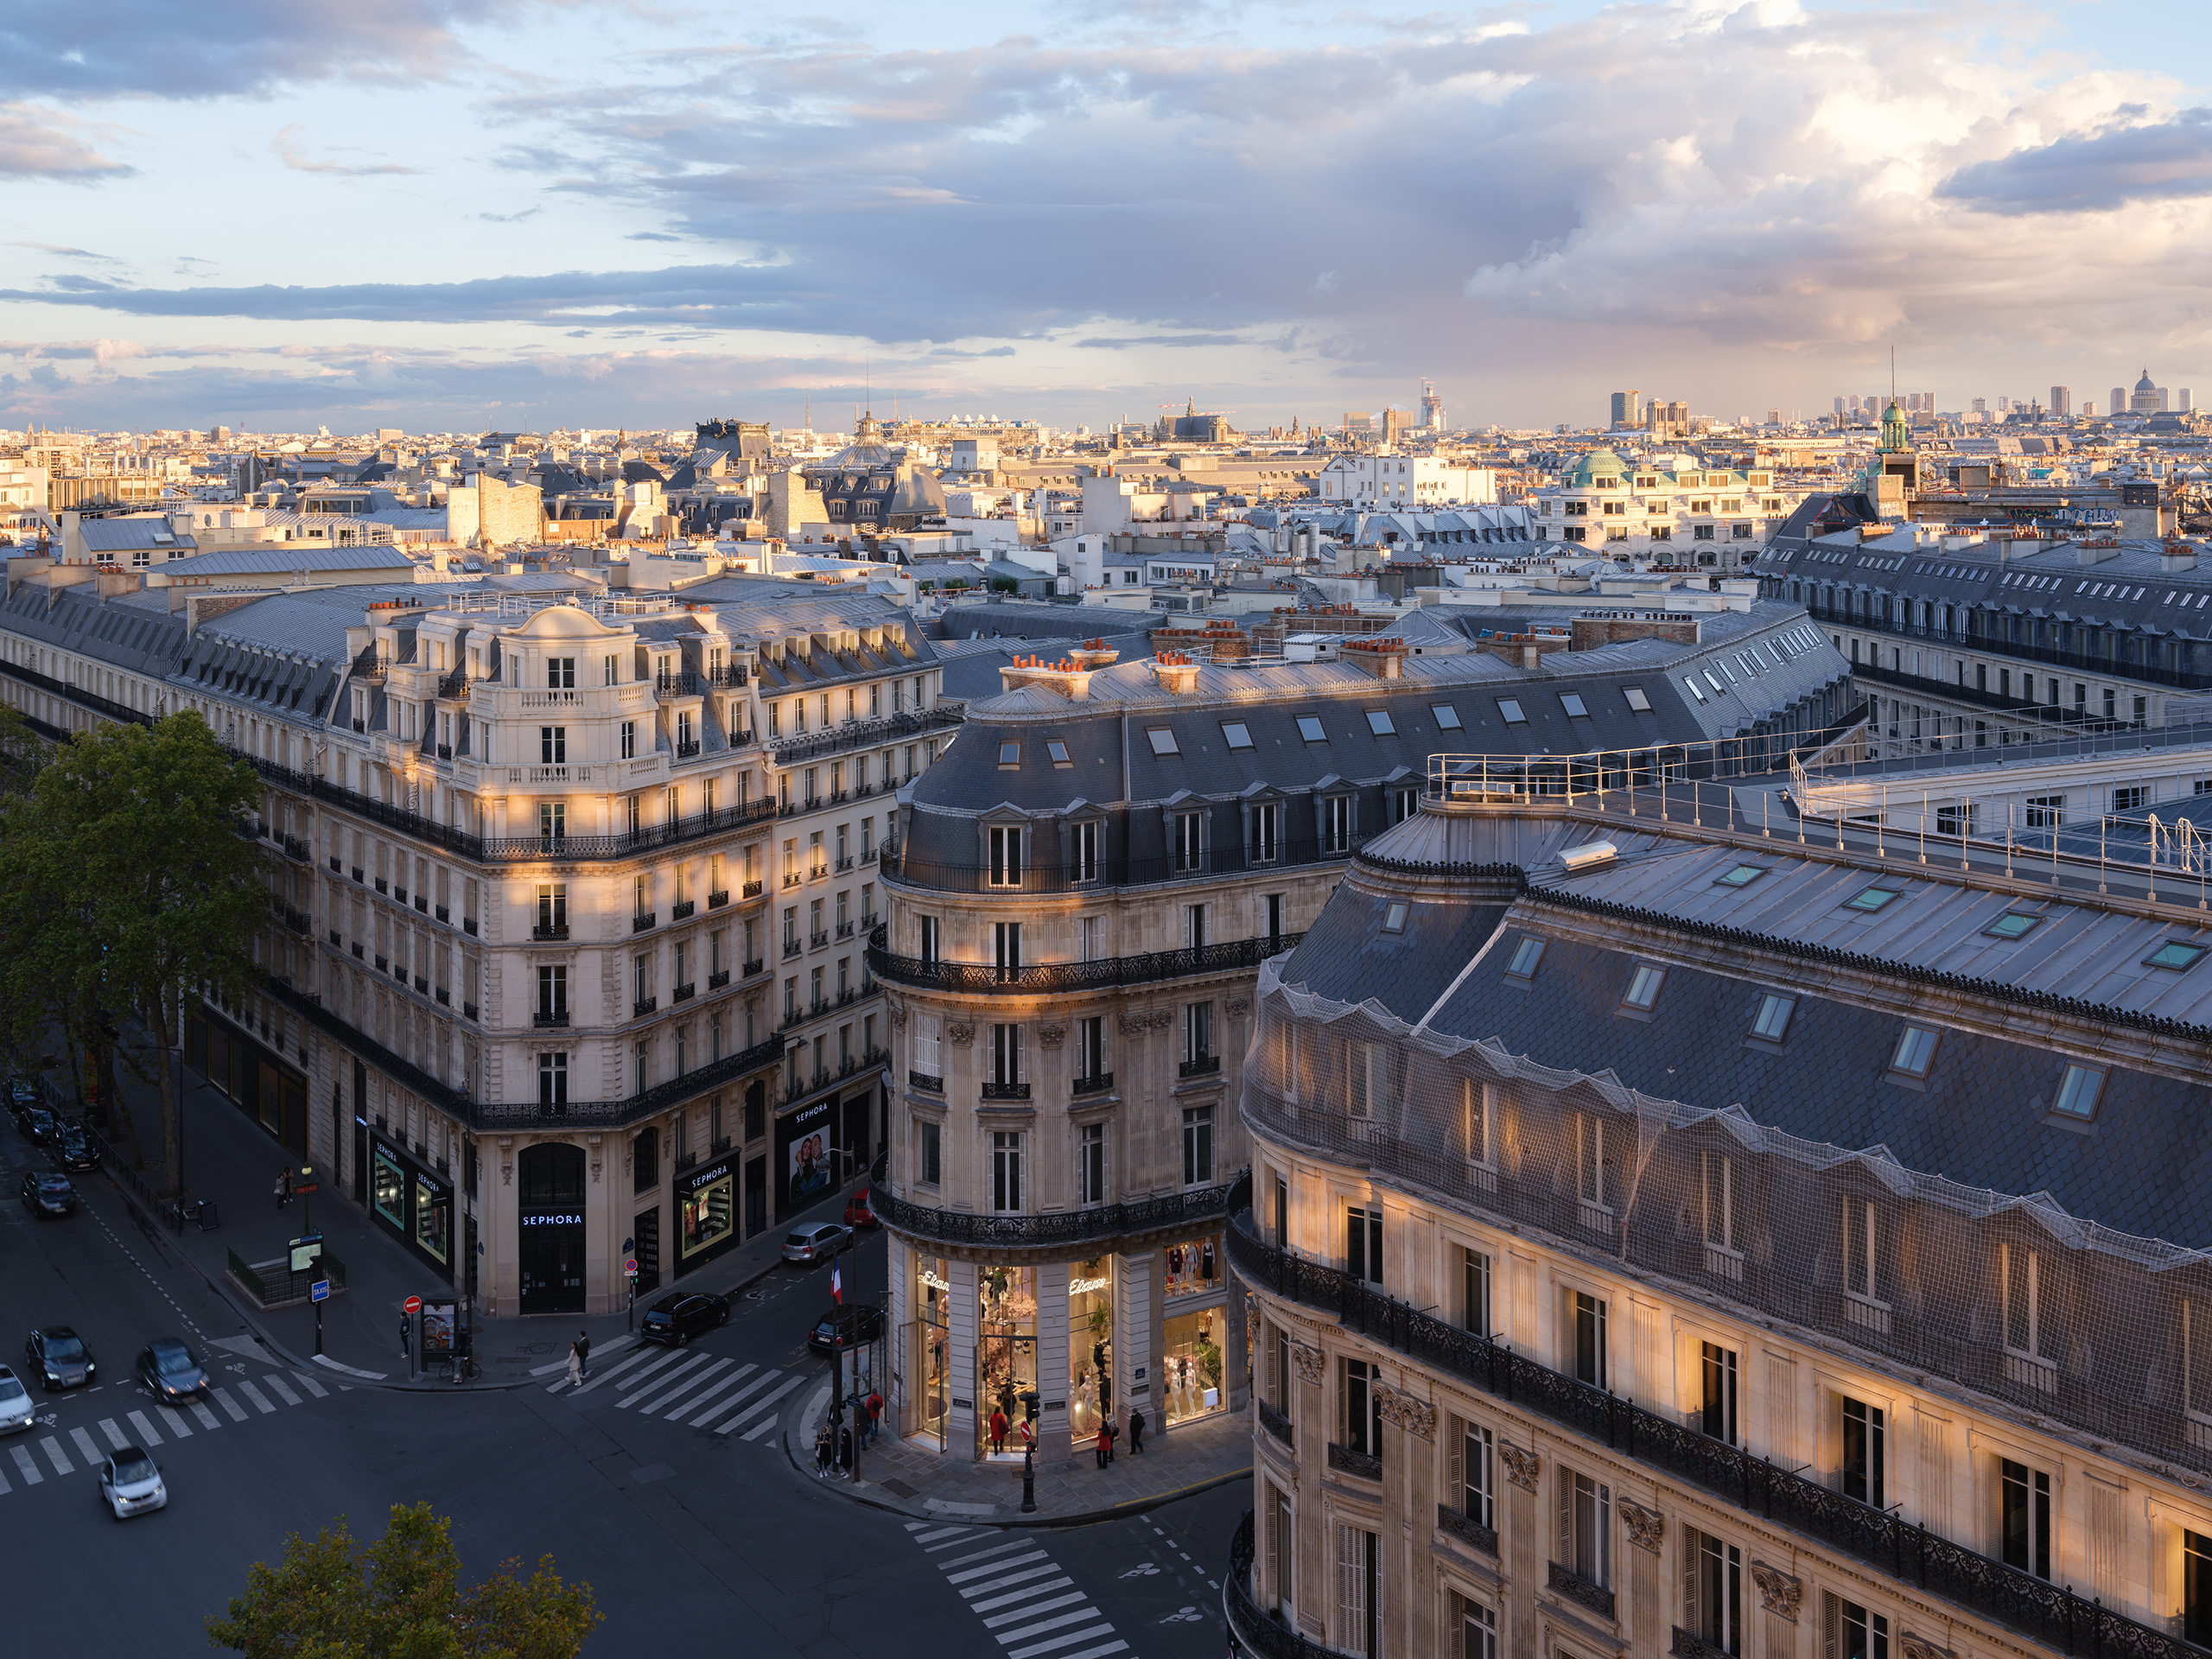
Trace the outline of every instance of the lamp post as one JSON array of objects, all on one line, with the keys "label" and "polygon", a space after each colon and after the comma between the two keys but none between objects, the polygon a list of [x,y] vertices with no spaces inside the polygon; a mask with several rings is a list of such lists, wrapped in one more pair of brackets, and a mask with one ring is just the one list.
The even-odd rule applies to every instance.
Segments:
[{"label": "lamp post", "polygon": [[1035,1513],[1034,1478],[1035,1429],[1039,1409],[1039,1395],[1034,1389],[1023,1392],[1020,1397],[1025,1408],[1024,1440],[1023,1492],[1020,1513]]}]

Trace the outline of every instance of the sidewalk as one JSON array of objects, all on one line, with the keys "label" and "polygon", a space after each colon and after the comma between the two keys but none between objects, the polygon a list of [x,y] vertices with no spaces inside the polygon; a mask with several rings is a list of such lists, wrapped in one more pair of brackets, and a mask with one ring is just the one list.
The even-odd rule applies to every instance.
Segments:
[{"label": "sidewalk", "polygon": [[[450,1391],[456,1386],[443,1375],[411,1377],[397,1335],[405,1297],[454,1300],[458,1294],[332,1185],[278,1209],[272,1191],[278,1169],[296,1160],[226,1097],[181,1066],[184,1161],[188,1201],[213,1200],[219,1223],[214,1230],[149,1229],[238,1311],[243,1327],[296,1366],[315,1363],[364,1384]],[[478,1321],[474,1329],[477,1378],[461,1388],[512,1387],[559,1374],[578,1332],[589,1333],[594,1361],[632,1345],[629,1314],[508,1316]],[[250,1265],[283,1257],[289,1240],[312,1229],[344,1266],[346,1283],[323,1304],[323,1359],[314,1361],[315,1313],[308,1304],[263,1310],[228,1273],[232,1251]],[[771,1229],[681,1281],[682,1288],[733,1294],[777,1269],[782,1239],[794,1222]],[[126,1081],[122,1101],[137,1125],[149,1183],[158,1183],[161,1146],[158,1090]],[[830,1194],[803,1219],[836,1219],[850,1188]],[[108,1138],[119,1160],[128,1160],[129,1138],[119,1113]],[[640,1306],[665,1293],[666,1286],[640,1298]]]},{"label": "sidewalk", "polygon": [[[882,1433],[860,1452],[860,1481],[831,1477],[818,1483],[825,1490],[871,1507],[927,1521],[1019,1528],[1085,1524],[1142,1512],[1182,1497],[1251,1476],[1253,1420],[1248,1409],[1182,1426],[1165,1434],[1147,1433],[1144,1452],[1131,1455],[1123,1439],[1111,1465],[1101,1471],[1088,1449],[1064,1460],[1039,1460],[1034,1470],[1035,1512],[1022,1514],[1022,1467],[1019,1462],[977,1463],[963,1454],[940,1454],[925,1442],[910,1445]],[[810,1478],[815,1471],[815,1439],[830,1409],[826,1378],[799,1421],[786,1430],[785,1450],[796,1469]]]}]

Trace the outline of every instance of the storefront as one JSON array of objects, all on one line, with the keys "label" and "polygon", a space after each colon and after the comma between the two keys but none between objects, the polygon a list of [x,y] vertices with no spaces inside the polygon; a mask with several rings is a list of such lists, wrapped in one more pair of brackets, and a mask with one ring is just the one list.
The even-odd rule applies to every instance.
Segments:
[{"label": "storefront", "polygon": [[677,1229],[675,1274],[681,1275],[743,1242],[737,1224],[737,1183],[743,1154],[734,1150],[677,1177]]},{"label": "storefront", "polygon": [[1102,1422],[1113,1419],[1115,1409],[1113,1386],[1114,1256],[1105,1255],[1071,1265],[1068,1292],[1069,1429],[1077,1446],[1094,1439]]},{"label": "storefront", "polygon": [[940,1452],[945,1449],[949,1403],[948,1325],[951,1290],[945,1258],[915,1254],[912,1256],[912,1270],[907,1304],[913,1313],[909,1325],[912,1415],[907,1432],[930,1442]]},{"label": "storefront", "polygon": [[453,1281],[454,1196],[451,1180],[425,1166],[399,1146],[374,1133],[370,1135],[370,1212],[447,1283]]},{"label": "storefront", "polygon": [[1227,1402],[1227,1275],[1223,1236],[1217,1231],[1165,1245],[1159,1253],[1163,1315],[1155,1398],[1161,1427],[1167,1427],[1224,1409]]},{"label": "storefront", "polygon": [[586,1305],[585,1156],[582,1147],[563,1142],[543,1142],[523,1148],[517,1158],[517,1206],[519,1311],[524,1313],[582,1313]]},{"label": "storefront", "polygon": [[785,1222],[833,1192],[839,1184],[832,1141],[836,1126],[837,1096],[833,1094],[799,1105],[777,1116],[771,1178],[777,1190],[777,1217]]},{"label": "storefront", "polygon": [[304,1159],[308,1149],[308,1082],[304,1074],[212,1006],[202,1005],[190,1011],[185,1021],[185,1061],[280,1142]]},{"label": "storefront", "polygon": [[[1027,1266],[983,1266],[978,1274],[979,1324],[976,1359],[976,1424],[988,1456],[1019,1458],[1019,1438],[1010,1427],[1022,1420],[1025,1406],[1021,1396],[1038,1389],[1036,1268]],[[1010,1428],[1003,1451],[992,1450],[988,1426],[995,1412],[1003,1414]]]}]

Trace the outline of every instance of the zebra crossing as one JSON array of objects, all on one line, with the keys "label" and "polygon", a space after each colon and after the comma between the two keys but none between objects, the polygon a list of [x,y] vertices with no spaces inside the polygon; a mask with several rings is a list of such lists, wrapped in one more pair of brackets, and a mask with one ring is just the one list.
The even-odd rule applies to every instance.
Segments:
[{"label": "zebra crossing", "polygon": [[[0,1497],[97,1467],[111,1452],[134,1446],[148,1450],[277,1414],[283,1409],[327,1397],[331,1389],[307,1372],[270,1373],[211,1388],[207,1397],[175,1407],[149,1401],[141,1408],[116,1407],[111,1414],[40,1434],[35,1428],[8,1446],[6,1458],[0,1459]],[[350,1391],[346,1384],[334,1383],[340,1392]]]},{"label": "zebra crossing", "polygon": [[[737,1433],[743,1442],[756,1442],[773,1432],[779,1414],[776,1408],[804,1379],[804,1376],[709,1353],[673,1348],[651,1349],[640,1346],[571,1388],[564,1377],[546,1389],[576,1400],[601,1389],[608,1389],[613,1408],[727,1435]],[[609,1403],[605,1395],[594,1405]]]},{"label": "zebra crossing", "polygon": [[1103,1659],[1130,1650],[1104,1615],[1032,1535],[1008,1538],[995,1529],[916,1521],[906,1523],[916,1543],[937,1560],[946,1582],[959,1594],[998,1645],[999,1659]]}]

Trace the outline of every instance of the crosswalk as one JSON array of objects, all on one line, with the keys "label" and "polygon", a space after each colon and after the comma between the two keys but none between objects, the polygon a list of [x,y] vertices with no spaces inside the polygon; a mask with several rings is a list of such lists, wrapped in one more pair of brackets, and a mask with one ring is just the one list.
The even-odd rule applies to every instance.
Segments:
[{"label": "crosswalk", "polygon": [[1000,1659],[1099,1659],[1128,1651],[1128,1646],[1085,1592],[1077,1588],[1033,1535],[1009,1538],[996,1529],[917,1521],[906,1523],[916,1544],[935,1557],[944,1578],[995,1641]]},{"label": "crosswalk", "polygon": [[[779,1403],[804,1380],[804,1376],[703,1352],[680,1349],[640,1347],[571,1388],[564,1377],[546,1389],[577,1400],[602,1388],[609,1389],[613,1408],[725,1435],[739,1433],[743,1442],[757,1441],[774,1431]],[[605,1395],[594,1405],[608,1403]]]},{"label": "crosswalk", "polygon": [[[270,1371],[258,1377],[213,1387],[206,1398],[177,1408],[150,1402],[143,1408],[117,1408],[111,1414],[39,1435],[35,1430],[8,1446],[6,1458],[0,1460],[0,1496],[94,1469],[111,1452],[135,1445],[145,1450],[250,1421],[329,1395],[330,1389],[308,1373]],[[342,1392],[350,1390],[341,1383],[333,1385]]]}]

